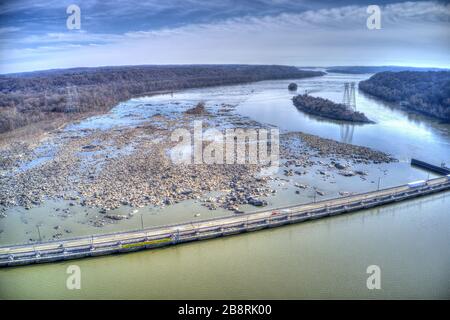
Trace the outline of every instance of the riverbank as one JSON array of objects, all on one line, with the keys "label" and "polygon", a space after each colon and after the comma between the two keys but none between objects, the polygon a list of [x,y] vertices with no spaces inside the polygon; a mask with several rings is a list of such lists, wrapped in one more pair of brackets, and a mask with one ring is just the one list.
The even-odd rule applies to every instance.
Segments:
[{"label": "riverbank", "polygon": [[450,124],[450,71],[404,71],[402,72],[381,72],[374,75],[368,79],[359,83],[359,89],[373,96],[388,102],[392,103],[398,107],[408,111],[419,113],[439,119]]}]

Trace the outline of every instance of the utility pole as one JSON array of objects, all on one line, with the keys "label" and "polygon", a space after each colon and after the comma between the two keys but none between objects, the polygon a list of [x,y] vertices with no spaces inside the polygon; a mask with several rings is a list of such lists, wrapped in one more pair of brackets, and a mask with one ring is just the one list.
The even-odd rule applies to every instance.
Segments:
[{"label": "utility pole", "polygon": [[77,88],[76,86],[66,86],[67,97],[66,100],[66,110],[69,112],[76,112],[80,111],[80,107],[79,102],[80,102]]},{"label": "utility pole", "polygon": [[142,231],[144,228],[143,217],[143,213],[141,213],[141,227]]},{"label": "utility pole", "polygon": [[379,177],[378,180],[378,185],[377,189],[379,192],[380,189],[381,177]]},{"label": "utility pole", "polygon": [[40,232],[39,225],[36,225],[38,233],[39,238],[39,242],[42,242],[42,240]]}]

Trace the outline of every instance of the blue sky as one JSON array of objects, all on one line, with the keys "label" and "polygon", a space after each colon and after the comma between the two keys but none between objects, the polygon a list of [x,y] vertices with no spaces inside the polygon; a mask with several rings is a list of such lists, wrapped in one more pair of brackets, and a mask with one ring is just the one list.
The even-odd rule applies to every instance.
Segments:
[{"label": "blue sky", "polygon": [[[5,0],[0,5],[0,73],[28,71],[55,68],[110,65],[210,63],[268,63],[306,66],[347,65],[400,65],[450,67],[450,1],[354,1],[348,0],[326,1],[314,0],[233,0],[209,1],[197,0],[103,1],[85,0],[81,1],[41,0]],[[72,3],[81,7],[81,30],[68,30],[66,26],[66,7]],[[382,30],[369,30],[366,26],[368,4],[378,4],[381,8]]]}]

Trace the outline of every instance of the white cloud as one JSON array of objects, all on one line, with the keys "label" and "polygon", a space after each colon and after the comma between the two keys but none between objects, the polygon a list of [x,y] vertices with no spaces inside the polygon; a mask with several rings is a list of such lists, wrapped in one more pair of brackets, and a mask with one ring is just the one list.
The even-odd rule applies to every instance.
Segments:
[{"label": "white cloud", "polygon": [[[9,62],[0,64],[0,72],[14,72],[32,69],[84,66],[142,64],[201,63],[271,63],[304,65],[373,64],[413,64],[448,65],[450,49],[448,40],[450,36],[450,5],[434,2],[409,2],[388,5],[382,8],[382,30],[367,30],[366,25],[366,6],[353,6],[304,12],[299,14],[286,13],[275,16],[234,18],[215,23],[186,25],[182,27],[114,34],[94,34],[86,32],[70,33],[53,33],[42,36],[30,36],[20,40],[26,44],[35,44],[39,46],[33,51],[9,50],[2,53]],[[39,47],[40,43],[51,44],[50,48]]]},{"label": "white cloud", "polygon": [[4,28],[0,28],[0,35],[3,34],[11,33],[16,32],[22,29],[18,27],[2,27]]}]

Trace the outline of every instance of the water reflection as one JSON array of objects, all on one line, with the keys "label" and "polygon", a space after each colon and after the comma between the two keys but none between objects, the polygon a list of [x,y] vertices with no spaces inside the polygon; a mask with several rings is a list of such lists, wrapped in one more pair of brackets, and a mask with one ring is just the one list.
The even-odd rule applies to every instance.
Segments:
[{"label": "water reflection", "polygon": [[[311,116],[297,110],[291,101],[293,94],[288,92],[287,86],[291,81],[269,81],[253,84],[255,91],[249,98],[238,105],[237,112],[261,122],[274,125],[285,131],[301,131],[340,141],[374,148],[391,154],[403,161],[409,161],[412,157],[435,163],[439,163],[446,159],[450,160],[450,125],[419,114],[409,113],[393,105],[369,96],[356,89],[356,109],[366,114],[368,118],[376,122],[375,124],[358,125],[357,131],[354,125],[336,121]],[[317,96],[331,100],[338,103],[342,102],[343,88],[346,82],[357,82],[367,79],[371,75],[355,75],[329,74],[323,77],[297,80],[299,93],[307,90],[313,96]]]},{"label": "water reflection", "polygon": [[355,126],[352,124],[341,124],[340,127],[341,142],[343,142],[351,144],[353,140],[354,128]]}]

